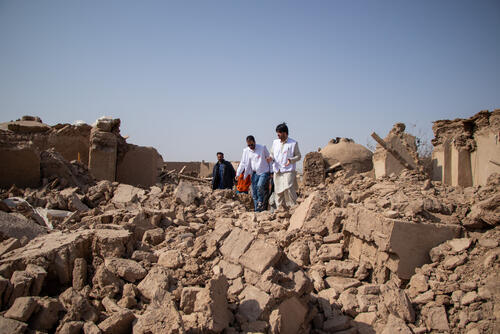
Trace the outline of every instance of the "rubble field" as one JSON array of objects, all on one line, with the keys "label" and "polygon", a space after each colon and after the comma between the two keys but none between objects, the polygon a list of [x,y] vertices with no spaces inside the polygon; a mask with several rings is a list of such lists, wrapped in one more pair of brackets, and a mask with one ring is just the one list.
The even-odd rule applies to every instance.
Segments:
[{"label": "rubble field", "polygon": [[[0,188],[0,333],[228,333],[337,333],[341,334],[398,333],[500,333],[500,173],[491,174],[484,185],[461,187],[430,180],[421,170],[403,170],[376,178],[373,173],[334,168],[326,174],[317,151],[307,157],[321,172],[306,170],[297,205],[289,210],[254,212],[251,196],[227,190],[212,190],[208,183],[185,179],[173,173],[150,187],[136,187],[128,184],[94,179],[85,165],[77,161],[67,162],[57,152],[48,150],[42,154],[42,174],[53,175],[64,172],[64,178],[51,177],[37,188]],[[352,143],[345,141],[336,150],[353,150]],[[356,162],[353,168],[364,168],[365,164]]]}]

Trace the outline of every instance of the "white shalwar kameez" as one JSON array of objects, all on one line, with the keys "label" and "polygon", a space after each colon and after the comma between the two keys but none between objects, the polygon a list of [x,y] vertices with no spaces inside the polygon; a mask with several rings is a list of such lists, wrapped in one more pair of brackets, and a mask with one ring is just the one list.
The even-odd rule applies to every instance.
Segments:
[{"label": "white shalwar kameez", "polygon": [[[301,154],[297,142],[290,138],[283,142],[279,139],[274,140],[273,143],[270,154],[274,161],[273,166],[274,178],[273,176],[276,204],[278,208],[285,206],[290,207],[296,204],[297,196],[296,190],[298,187],[296,175],[296,162],[301,159]],[[288,160],[290,160],[290,164],[285,166]]]}]

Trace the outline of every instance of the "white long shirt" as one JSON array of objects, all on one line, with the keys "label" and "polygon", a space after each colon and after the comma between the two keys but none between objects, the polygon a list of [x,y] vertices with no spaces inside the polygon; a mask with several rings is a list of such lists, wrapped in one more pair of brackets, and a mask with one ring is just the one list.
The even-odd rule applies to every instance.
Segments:
[{"label": "white long shirt", "polygon": [[[280,139],[274,140],[271,150],[271,156],[274,161],[273,166],[273,170],[275,173],[279,172],[283,173],[288,172],[295,171],[296,167],[296,162],[301,159],[301,154],[299,149],[298,144],[294,139],[288,137],[286,141],[282,143]],[[285,166],[288,160],[290,160],[290,164],[287,166]]]},{"label": "white long shirt", "polygon": [[236,176],[238,177],[244,170],[244,176],[245,178],[255,172],[259,175],[264,174],[262,173],[270,172],[270,168],[269,164],[266,160],[270,155],[265,145],[256,144],[255,149],[251,150],[248,146],[243,151],[241,160],[237,170]]}]

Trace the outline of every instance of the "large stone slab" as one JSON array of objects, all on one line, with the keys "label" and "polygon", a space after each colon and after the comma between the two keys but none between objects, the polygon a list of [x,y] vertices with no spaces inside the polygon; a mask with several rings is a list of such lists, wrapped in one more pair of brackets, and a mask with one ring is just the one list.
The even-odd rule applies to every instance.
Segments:
[{"label": "large stone slab", "polygon": [[240,301],[239,309],[238,313],[249,321],[256,321],[267,308],[269,303],[271,299],[268,294],[252,285],[247,285],[247,287],[240,293],[239,297]]},{"label": "large stone slab", "polygon": [[129,205],[130,203],[137,202],[146,193],[143,189],[135,187],[130,185],[124,184],[120,184],[116,189],[113,196],[112,201],[114,204],[121,205]]},{"label": "large stone slab", "polygon": [[280,304],[278,308],[271,313],[269,321],[271,325],[272,331],[273,333],[288,334],[295,334],[300,333],[304,322],[308,311],[307,307],[302,304],[298,298],[294,296],[286,300]]},{"label": "large stone slab", "polygon": [[321,205],[321,196],[319,191],[315,191],[308,196],[295,210],[293,214],[290,219],[290,224],[287,231],[291,231],[295,229],[301,229],[305,223],[313,218],[319,214],[324,209]]},{"label": "large stone slab", "polygon": [[253,240],[254,239],[251,233],[238,228],[234,228],[230,234],[225,240],[223,244],[219,251],[223,254],[224,258],[234,263],[238,263],[239,259],[248,248]]},{"label": "large stone slab", "polygon": [[279,260],[281,253],[280,249],[275,245],[266,243],[263,239],[257,239],[250,247],[240,258],[239,262],[244,266],[249,269],[261,274],[268,268],[273,265]]},{"label": "large stone slab", "polygon": [[18,239],[21,239],[22,237],[26,237],[30,240],[38,236],[43,235],[47,233],[47,229],[37,224],[32,220],[28,219],[21,215],[16,213],[7,213],[3,211],[0,211],[0,234],[2,234],[6,237],[10,237]]},{"label": "large stone slab", "polygon": [[[353,235],[364,242],[373,244],[377,247],[379,252],[386,252],[391,261],[387,261],[386,265],[391,271],[396,272],[399,277],[403,279],[409,279],[415,272],[415,268],[431,262],[429,255],[429,251],[434,247],[450,239],[458,237],[461,230],[461,226],[453,225],[435,224],[406,222],[387,218],[378,213],[366,209],[360,206],[349,206],[347,212],[347,221],[344,227],[344,231]],[[349,246],[349,252],[360,253],[359,244],[351,243]]]}]

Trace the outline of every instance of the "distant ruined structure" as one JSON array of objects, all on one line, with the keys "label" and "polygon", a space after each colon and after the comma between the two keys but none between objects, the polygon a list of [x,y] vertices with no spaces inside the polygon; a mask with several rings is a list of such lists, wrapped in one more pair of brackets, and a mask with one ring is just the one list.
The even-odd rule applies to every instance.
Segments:
[{"label": "distant ruined structure", "polygon": [[467,119],[444,120],[434,121],[433,128],[435,137],[432,141],[434,148],[432,156],[433,167],[432,179],[448,185],[469,187],[467,186],[485,185],[489,176],[494,173],[500,173],[500,145],[499,141],[500,131],[500,108],[492,112],[482,111]]},{"label": "distant ruined structure", "polygon": [[55,151],[68,161],[73,161],[87,167],[93,176],[98,180],[117,181],[133,185],[151,186],[157,182],[159,171],[163,162],[161,155],[153,147],[144,147],[128,144],[119,133],[120,119],[100,118],[93,127],[87,124],[59,124],[52,126],[43,123],[39,117],[24,116],[18,120],[0,124],[0,187],[7,188],[14,184],[20,187],[37,187],[43,182],[41,172],[41,153],[50,149]]}]

